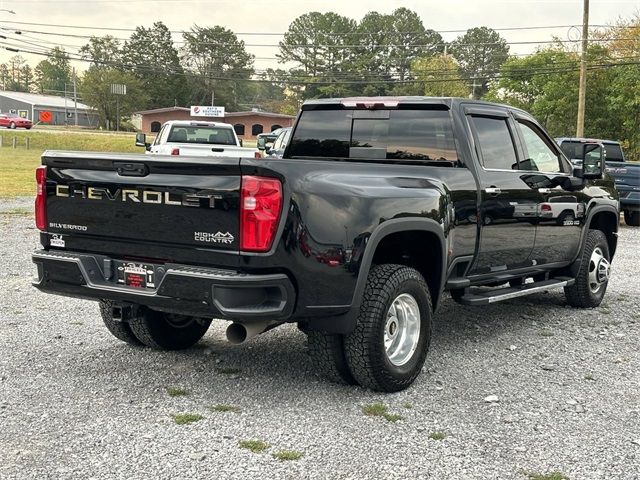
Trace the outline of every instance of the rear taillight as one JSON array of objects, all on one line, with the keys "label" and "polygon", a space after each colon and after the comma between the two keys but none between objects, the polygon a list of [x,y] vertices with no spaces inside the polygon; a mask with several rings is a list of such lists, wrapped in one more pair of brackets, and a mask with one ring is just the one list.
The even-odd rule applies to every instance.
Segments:
[{"label": "rear taillight", "polygon": [[171,155],[180,155],[180,149],[178,148],[173,148],[171,151]]},{"label": "rear taillight", "polygon": [[258,159],[262,158],[262,156],[261,152],[257,151],[259,152],[254,152],[254,158]]},{"label": "rear taillight", "polygon": [[548,212],[552,211],[551,205],[547,204],[541,204],[540,207],[542,212]]},{"label": "rear taillight", "polygon": [[278,179],[255,176],[242,176],[240,202],[240,247],[241,251],[258,252],[265,252],[270,250],[274,240],[279,221],[282,204],[282,185]]},{"label": "rear taillight", "polygon": [[36,227],[40,230],[45,231],[47,222],[46,213],[46,166],[38,166],[35,173],[37,188],[35,202],[35,215]]}]

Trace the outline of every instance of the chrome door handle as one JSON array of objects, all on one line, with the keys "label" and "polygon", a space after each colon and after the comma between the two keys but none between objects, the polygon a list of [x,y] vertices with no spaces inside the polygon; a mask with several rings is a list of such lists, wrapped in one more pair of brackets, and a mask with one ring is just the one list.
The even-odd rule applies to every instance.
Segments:
[{"label": "chrome door handle", "polygon": [[489,188],[485,188],[485,192],[492,195],[497,195],[501,193],[501,189],[496,187],[487,187]]},{"label": "chrome door handle", "polygon": [[549,193],[551,192],[551,188],[540,188],[539,187],[538,192],[543,193]]}]

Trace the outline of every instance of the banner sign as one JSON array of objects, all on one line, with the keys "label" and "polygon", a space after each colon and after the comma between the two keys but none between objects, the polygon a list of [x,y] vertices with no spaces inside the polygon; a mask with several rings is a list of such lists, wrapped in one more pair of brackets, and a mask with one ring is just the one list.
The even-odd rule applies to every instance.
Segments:
[{"label": "banner sign", "polygon": [[191,116],[214,117],[224,117],[225,113],[225,107],[221,106],[191,106]]}]

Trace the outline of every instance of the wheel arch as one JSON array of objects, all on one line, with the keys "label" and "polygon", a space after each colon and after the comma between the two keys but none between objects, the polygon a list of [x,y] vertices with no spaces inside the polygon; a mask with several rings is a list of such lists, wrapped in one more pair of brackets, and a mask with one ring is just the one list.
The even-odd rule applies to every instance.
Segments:
[{"label": "wheel arch", "polygon": [[614,208],[602,207],[600,208],[596,208],[588,218],[587,227],[583,233],[581,245],[583,247],[586,240],[586,232],[591,229],[602,231],[606,236],[609,249],[610,260],[612,260],[616,251],[617,245],[617,235],[619,223],[619,213]]},{"label": "wheel arch", "polygon": [[444,286],[447,256],[446,251],[446,242],[442,226],[433,219],[394,219],[383,223],[373,232],[369,239],[360,265],[357,283],[352,304],[352,311],[359,308],[369,272],[373,265],[385,263],[396,263],[405,265],[415,268],[423,275],[429,286],[434,312],[437,308]]}]

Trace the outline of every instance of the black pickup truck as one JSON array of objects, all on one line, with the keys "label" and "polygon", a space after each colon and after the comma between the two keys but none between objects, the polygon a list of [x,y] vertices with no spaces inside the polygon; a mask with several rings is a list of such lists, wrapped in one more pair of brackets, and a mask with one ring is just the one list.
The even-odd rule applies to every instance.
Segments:
[{"label": "black pickup truck", "polygon": [[603,146],[585,143],[582,168],[574,169],[554,141],[528,113],[506,106],[461,99],[418,97],[319,99],[304,104],[282,159],[201,158],[47,151],[37,172],[36,221],[43,247],[32,255],[38,271],[33,285],[46,292],[99,301],[103,320],[113,335],[127,343],[163,349],[187,348],[203,337],[213,318],[231,320],[226,337],[237,344],[285,322],[294,322],[307,334],[312,361],[329,378],[382,391],[396,391],[408,387],[422,370],[431,339],[432,319],[446,291],[459,303],[479,306],[562,287],[569,305],[582,308],[598,307],[605,294],[617,240],[619,200],[611,178],[603,176]]}]

